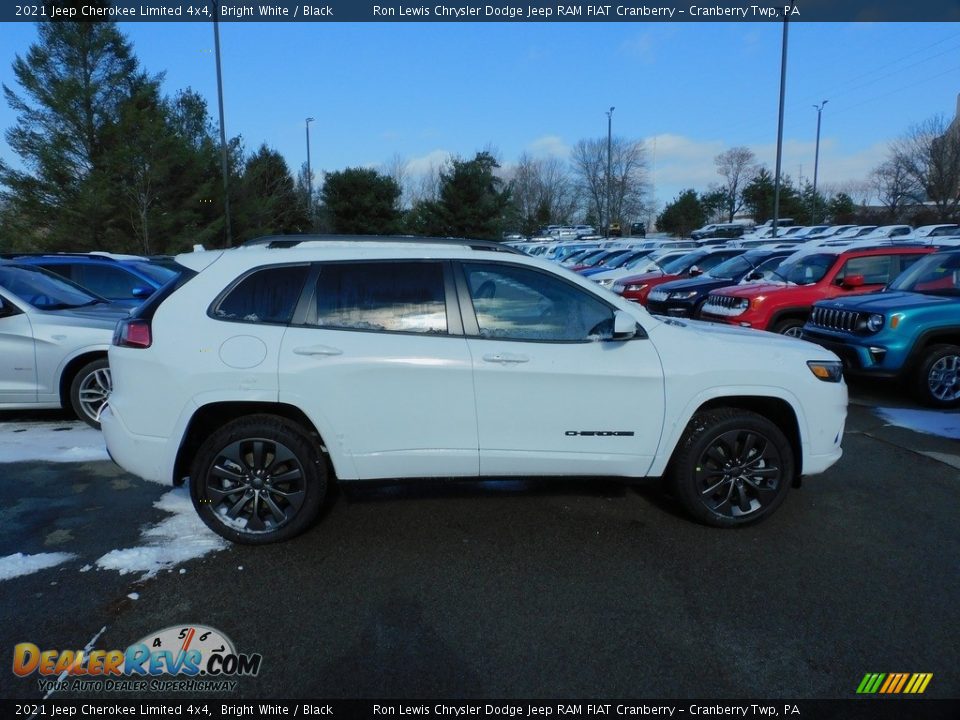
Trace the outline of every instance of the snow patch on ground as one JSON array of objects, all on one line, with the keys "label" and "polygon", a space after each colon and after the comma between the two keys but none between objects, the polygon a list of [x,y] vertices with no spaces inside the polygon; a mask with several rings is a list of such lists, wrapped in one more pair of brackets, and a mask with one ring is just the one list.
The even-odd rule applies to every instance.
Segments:
[{"label": "snow patch on ground", "polygon": [[960,440],[960,414],[942,411],[898,408],[876,408],[876,413],[889,424],[927,434],[940,436],[951,439]]},{"label": "snow patch on ground", "polygon": [[26,555],[19,553],[0,558],[0,581],[7,580],[17,577],[34,573],[66,562],[76,557],[73,553],[44,553],[33,555]]},{"label": "snow patch on ground", "polygon": [[228,543],[208,529],[198,517],[191,503],[188,486],[172,490],[161,497],[153,506],[173,514],[156,525],[144,529],[141,534],[142,544],[137,547],[111,551],[97,560],[96,564],[99,568],[117,571],[121,574],[140,572],[144,574],[138,580],[150,579],[162,570],[169,570],[179,564],[228,547]]},{"label": "snow patch on ground", "polygon": [[48,461],[55,462],[83,462],[109,460],[104,441],[100,432],[81,421],[63,421],[59,422],[0,422],[0,462]]}]

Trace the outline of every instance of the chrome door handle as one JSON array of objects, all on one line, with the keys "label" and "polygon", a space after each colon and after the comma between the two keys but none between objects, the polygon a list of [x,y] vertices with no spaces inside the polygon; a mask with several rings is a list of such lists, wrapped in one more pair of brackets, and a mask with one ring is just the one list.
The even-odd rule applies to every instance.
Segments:
[{"label": "chrome door handle", "polygon": [[340,349],[323,345],[314,345],[316,346],[302,347],[298,347],[293,349],[294,354],[306,356],[335,356],[340,355],[344,352]]},{"label": "chrome door handle", "polygon": [[516,364],[528,362],[530,358],[528,356],[508,353],[498,353],[494,354],[485,354],[482,359],[486,362],[505,364]]}]

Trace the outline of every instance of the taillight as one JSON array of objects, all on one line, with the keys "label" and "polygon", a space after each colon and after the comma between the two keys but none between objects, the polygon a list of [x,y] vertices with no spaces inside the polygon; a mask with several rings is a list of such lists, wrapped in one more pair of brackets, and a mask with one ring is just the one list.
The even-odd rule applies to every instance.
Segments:
[{"label": "taillight", "polygon": [[152,343],[152,334],[149,320],[139,319],[121,320],[116,327],[113,339],[113,345],[120,347],[139,348],[149,348]]}]

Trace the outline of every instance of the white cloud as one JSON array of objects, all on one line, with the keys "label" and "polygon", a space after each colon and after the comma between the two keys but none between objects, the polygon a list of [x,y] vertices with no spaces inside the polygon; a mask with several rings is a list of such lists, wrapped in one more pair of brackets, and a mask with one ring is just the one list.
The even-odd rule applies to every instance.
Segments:
[{"label": "white cloud", "polygon": [[434,170],[438,170],[448,163],[452,155],[449,151],[438,149],[432,151],[426,155],[410,159],[407,163],[406,169],[409,174],[418,176],[428,174]]},{"label": "white cloud", "polygon": [[571,148],[558,136],[548,135],[535,140],[527,146],[527,150],[535,157],[557,157],[565,159],[570,156]]}]

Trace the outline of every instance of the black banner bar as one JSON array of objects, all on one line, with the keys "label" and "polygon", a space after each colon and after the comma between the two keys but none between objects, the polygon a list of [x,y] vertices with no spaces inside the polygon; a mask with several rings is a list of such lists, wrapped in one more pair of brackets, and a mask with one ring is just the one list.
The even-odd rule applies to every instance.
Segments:
[{"label": "black banner bar", "polygon": [[431,718],[435,720],[512,720],[538,718],[573,720],[620,720],[650,718],[694,719],[721,718],[792,718],[814,720],[954,720],[960,716],[960,700],[938,700],[892,697],[887,699],[816,700],[446,700],[212,700],[182,699],[0,701],[0,717],[7,718],[156,718],[247,718],[258,720],[282,717],[286,718],[360,720]]},{"label": "black banner bar", "polygon": [[240,0],[115,0],[111,4],[71,0],[24,2],[16,1],[0,6],[0,20],[31,22],[54,20],[148,22],[210,22],[215,15],[222,22],[633,22],[780,22],[787,14],[792,22],[960,22],[960,0],[925,0],[917,4],[898,0],[752,0],[676,0],[641,2],[634,0],[609,3],[485,0],[450,0],[440,3],[416,0],[268,0],[258,3]]}]

